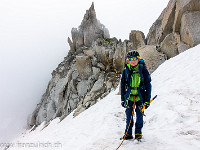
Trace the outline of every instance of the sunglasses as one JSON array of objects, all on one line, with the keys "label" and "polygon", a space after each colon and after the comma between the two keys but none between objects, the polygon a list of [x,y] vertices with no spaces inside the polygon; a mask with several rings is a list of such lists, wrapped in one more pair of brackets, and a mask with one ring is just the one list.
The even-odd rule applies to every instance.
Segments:
[{"label": "sunglasses", "polygon": [[139,59],[138,55],[137,57],[128,58],[126,59],[130,61],[137,60]]}]

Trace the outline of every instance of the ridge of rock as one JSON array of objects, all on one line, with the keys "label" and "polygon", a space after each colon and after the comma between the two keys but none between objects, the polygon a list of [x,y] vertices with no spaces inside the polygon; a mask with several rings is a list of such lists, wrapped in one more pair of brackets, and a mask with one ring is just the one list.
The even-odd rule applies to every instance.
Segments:
[{"label": "ridge of rock", "polygon": [[28,118],[28,127],[36,126],[44,122],[48,122],[57,117],[59,117],[61,121],[74,110],[74,117],[76,116],[96,103],[119,85],[120,77],[126,63],[126,53],[132,49],[137,49],[140,53],[143,59],[147,60],[146,63],[151,73],[162,63],[166,60],[166,56],[160,52],[158,50],[156,46],[150,46],[146,45],[146,41],[143,32],[134,30],[130,32],[129,40],[122,41],[115,38],[110,38],[109,32],[107,28],[97,20],[94,7],[94,3],[92,3],[91,7],[87,10],[79,27],[71,29],[72,41],[69,37],[68,40],[70,47],[68,54],[64,59],[52,73],[52,77],[48,84],[46,91],[43,95],[40,102],[36,107],[33,113]]}]

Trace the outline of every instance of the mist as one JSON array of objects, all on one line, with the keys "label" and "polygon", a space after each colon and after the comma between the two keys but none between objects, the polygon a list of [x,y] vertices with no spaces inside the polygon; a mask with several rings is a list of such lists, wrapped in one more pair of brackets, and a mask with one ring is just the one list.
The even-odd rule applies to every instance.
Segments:
[{"label": "mist", "polygon": [[39,103],[42,95],[45,91],[49,81],[51,78],[51,73],[64,58],[67,55],[69,48],[66,38],[71,37],[71,29],[79,26],[87,9],[91,6],[93,1],[96,12],[97,19],[108,28],[111,37],[115,37],[123,40],[129,38],[129,33],[133,30],[142,30],[146,36],[149,29],[153,23],[159,16],[164,8],[167,6],[168,0],[158,1],[160,0],[129,0],[125,1],[119,0],[111,0],[107,1],[103,0],[86,0],[82,1],[74,0],[0,0],[0,121],[0,142],[8,141],[20,134],[26,129],[26,124],[27,116],[32,113],[37,104]]}]

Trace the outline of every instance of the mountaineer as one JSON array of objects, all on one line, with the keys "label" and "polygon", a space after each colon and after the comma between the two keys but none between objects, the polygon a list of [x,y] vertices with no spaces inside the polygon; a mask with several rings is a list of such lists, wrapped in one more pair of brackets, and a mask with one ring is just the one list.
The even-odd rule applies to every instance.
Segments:
[{"label": "mountaineer", "polygon": [[146,110],[150,105],[151,91],[151,78],[149,73],[146,67],[145,61],[141,59],[139,54],[136,50],[132,50],[127,53],[127,62],[126,67],[123,71],[121,79],[121,105],[126,108],[126,126],[125,133],[123,137],[124,140],[133,139],[132,129],[133,127],[133,119],[134,109],[136,113],[135,134],[135,138],[139,141],[141,140],[142,136],[143,119],[143,115],[141,112],[141,107],[142,109],[144,105]]}]

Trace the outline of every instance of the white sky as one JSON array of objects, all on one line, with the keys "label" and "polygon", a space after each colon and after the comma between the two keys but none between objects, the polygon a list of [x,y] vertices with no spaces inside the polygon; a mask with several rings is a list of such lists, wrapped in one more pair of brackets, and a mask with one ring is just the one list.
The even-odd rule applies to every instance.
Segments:
[{"label": "white sky", "polygon": [[94,2],[94,4],[98,20],[107,27],[110,33],[111,37],[115,37],[123,40],[128,38],[131,30],[141,30],[147,35],[149,29],[153,23],[159,16],[164,8],[167,6],[168,0],[108,0],[83,0],[85,1],[77,0],[0,0],[0,104],[0,118],[1,122],[0,127],[0,142],[10,138],[12,134],[18,133],[21,128],[25,126],[27,115],[32,112],[40,100],[42,95],[45,91],[48,83],[51,77],[51,72],[54,70],[67,54],[69,47],[66,39],[71,36],[71,28],[79,26],[87,9],[91,6],[92,2]]}]

